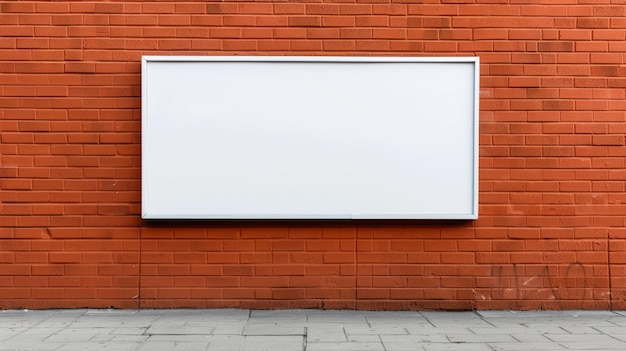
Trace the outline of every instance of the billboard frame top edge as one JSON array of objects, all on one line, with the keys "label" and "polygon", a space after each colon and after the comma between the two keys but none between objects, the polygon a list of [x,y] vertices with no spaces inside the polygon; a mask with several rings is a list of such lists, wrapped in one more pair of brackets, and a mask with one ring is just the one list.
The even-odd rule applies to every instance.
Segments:
[{"label": "billboard frame top edge", "polygon": [[147,55],[142,57],[142,61],[147,62],[320,62],[325,63],[341,62],[364,63],[435,63],[444,62],[473,63],[478,64],[480,60],[479,56],[468,56],[414,57],[393,57],[371,56],[153,56]]}]

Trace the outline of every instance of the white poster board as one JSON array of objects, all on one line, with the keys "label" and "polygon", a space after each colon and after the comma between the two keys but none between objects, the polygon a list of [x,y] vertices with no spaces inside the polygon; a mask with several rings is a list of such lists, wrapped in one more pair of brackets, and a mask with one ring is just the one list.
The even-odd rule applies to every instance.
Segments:
[{"label": "white poster board", "polygon": [[479,61],[477,57],[426,58],[336,57],[148,57],[142,61],[142,217],[149,219],[477,219],[478,205],[478,115]]}]

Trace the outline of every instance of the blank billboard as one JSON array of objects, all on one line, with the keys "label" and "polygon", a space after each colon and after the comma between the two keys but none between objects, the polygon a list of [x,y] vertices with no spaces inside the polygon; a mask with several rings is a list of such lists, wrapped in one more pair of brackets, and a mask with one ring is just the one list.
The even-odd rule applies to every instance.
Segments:
[{"label": "blank billboard", "polygon": [[477,161],[479,62],[477,57],[420,58],[344,57],[167,57],[145,56],[142,63],[142,216],[146,219],[476,219],[478,214]]}]

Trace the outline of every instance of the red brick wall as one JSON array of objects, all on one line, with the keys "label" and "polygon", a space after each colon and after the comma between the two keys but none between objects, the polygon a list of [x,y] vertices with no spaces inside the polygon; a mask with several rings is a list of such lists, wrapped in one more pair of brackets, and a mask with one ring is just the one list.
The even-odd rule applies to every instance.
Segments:
[{"label": "red brick wall", "polygon": [[[624,139],[626,108],[626,10],[622,2],[606,0],[374,0],[313,2],[261,1],[206,2],[194,1],[0,1],[0,202],[0,307],[194,307],[424,309],[626,308],[625,155]],[[147,222],[140,220],[140,57],[146,55],[342,55],[481,56],[480,166],[480,219],[476,221],[365,221]]]}]

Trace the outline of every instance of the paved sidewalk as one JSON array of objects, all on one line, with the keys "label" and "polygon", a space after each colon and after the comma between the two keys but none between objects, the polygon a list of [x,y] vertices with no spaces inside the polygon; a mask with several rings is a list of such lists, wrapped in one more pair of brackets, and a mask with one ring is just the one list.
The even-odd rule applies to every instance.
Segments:
[{"label": "paved sidewalk", "polygon": [[388,351],[428,351],[451,350],[467,351],[500,350],[626,350],[626,312],[593,311],[529,312],[497,311],[465,312],[396,312],[285,310],[268,311],[219,309],[199,310],[82,310],[0,311],[0,350],[150,350],[185,350],[232,351],[236,350],[319,351],[339,350]]}]

